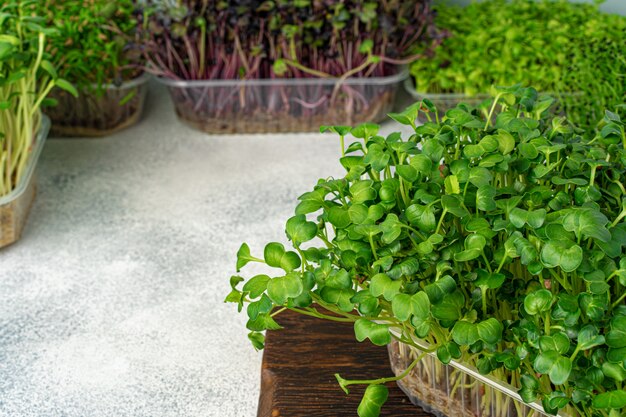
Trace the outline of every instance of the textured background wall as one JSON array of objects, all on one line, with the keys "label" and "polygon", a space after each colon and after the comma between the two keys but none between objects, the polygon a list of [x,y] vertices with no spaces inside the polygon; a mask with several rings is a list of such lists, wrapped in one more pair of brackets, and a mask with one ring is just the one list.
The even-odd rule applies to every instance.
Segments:
[{"label": "textured background wall", "polygon": [[[607,0],[602,4],[601,9],[610,13],[616,13],[626,15],[626,0]],[[471,2],[471,0],[438,0],[441,1],[445,1],[450,3],[461,4],[467,4]],[[582,2],[593,3],[593,0],[569,0],[575,2]]]}]

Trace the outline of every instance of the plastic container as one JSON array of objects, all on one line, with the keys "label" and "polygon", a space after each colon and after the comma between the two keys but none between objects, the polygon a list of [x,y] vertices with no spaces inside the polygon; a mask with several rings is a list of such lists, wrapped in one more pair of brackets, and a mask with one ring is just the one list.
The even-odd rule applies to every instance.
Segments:
[{"label": "plastic container", "polygon": [[[535,417],[550,416],[539,403],[525,403],[517,393],[517,389],[507,383],[479,373],[476,369],[452,360],[449,365],[442,364],[434,354],[428,354],[415,366],[407,376],[396,383],[406,393],[412,403],[439,417]],[[394,340],[388,347],[392,370],[397,376],[405,371],[420,353],[410,346]],[[571,417],[579,416],[566,409],[567,413],[559,413],[557,417]]]},{"label": "plastic container", "polygon": [[7,195],[0,197],[0,247],[4,247],[16,242],[20,238],[33,202],[36,194],[36,176],[35,174],[37,162],[43,148],[50,126],[50,121],[47,116],[43,116],[39,130],[36,135],[29,161],[27,162],[25,170],[19,182],[14,189]]},{"label": "plastic container", "polygon": [[148,88],[147,83],[150,78],[150,74],[144,74],[139,77],[117,86],[111,84],[102,86],[100,92],[94,85],[92,91],[81,91],[78,98],[60,89],[55,89],[49,96],[58,101],[58,105],[45,109],[52,122],[51,135],[66,137],[99,137],[109,135],[133,125],[138,122],[143,111],[145,99]]},{"label": "plastic container", "polygon": [[401,70],[397,75],[372,78],[323,79],[317,78],[285,79],[231,80],[178,81],[162,78],[157,79],[168,87],[178,116],[182,121],[204,132],[218,134],[292,132],[318,132],[321,125],[355,125],[360,123],[381,121],[392,109],[401,83],[408,75],[407,70]]}]

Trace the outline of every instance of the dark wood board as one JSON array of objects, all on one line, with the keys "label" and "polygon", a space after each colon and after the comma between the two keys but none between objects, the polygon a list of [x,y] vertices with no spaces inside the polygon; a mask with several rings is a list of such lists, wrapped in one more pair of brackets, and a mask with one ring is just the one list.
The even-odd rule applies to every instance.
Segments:
[{"label": "dark wood board", "polygon": [[[258,417],[298,417],[302,416],[331,417],[358,416],[356,411],[365,387],[352,385],[348,396],[341,389],[333,375],[338,372],[346,379],[368,379],[392,376],[386,347],[376,347],[368,342],[359,343],[355,340],[352,325],[321,320],[285,311],[277,317],[277,321],[283,326],[284,330],[267,332],[262,369]],[[431,417],[432,415],[413,405],[395,383],[389,383],[389,398],[380,416],[407,417]]]}]

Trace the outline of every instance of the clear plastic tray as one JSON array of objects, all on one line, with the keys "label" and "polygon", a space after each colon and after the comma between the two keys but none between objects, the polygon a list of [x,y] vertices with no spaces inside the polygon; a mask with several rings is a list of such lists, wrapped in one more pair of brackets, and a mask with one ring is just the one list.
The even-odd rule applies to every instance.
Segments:
[{"label": "clear plastic tray", "polygon": [[364,122],[375,122],[383,120],[392,110],[400,84],[409,74],[403,69],[393,76],[371,78],[323,79],[318,78],[288,79],[228,80],[182,81],[158,78],[169,89],[178,117],[196,129],[215,134],[290,132],[318,132],[321,125],[354,125]]},{"label": "clear plastic tray", "polygon": [[5,247],[15,242],[20,238],[36,193],[36,166],[50,128],[50,121],[48,117],[43,116],[39,130],[32,145],[32,151],[24,173],[20,181],[16,186],[15,189],[8,194],[0,197],[0,247]]},{"label": "clear plastic tray", "polygon": [[[539,403],[525,403],[512,385],[480,373],[476,369],[456,361],[451,361],[449,365],[443,365],[433,353],[423,357],[407,376],[396,383],[406,393],[412,403],[439,417],[534,417],[554,416],[547,413]],[[421,352],[407,345],[394,340],[388,347],[391,366],[394,373],[399,376],[405,370]],[[574,417],[579,415],[568,410],[559,414],[555,417]]]},{"label": "clear plastic tray", "polygon": [[45,110],[52,122],[51,135],[63,137],[97,137],[109,135],[133,125],[139,121],[143,110],[148,87],[147,83],[150,78],[150,74],[143,74],[142,76],[117,86],[111,84],[102,86],[101,91],[97,91],[95,85],[92,91],[81,91],[78,98],[60,89],[56,89],[50,94],[50,98],[56,99],[58,104]]}]

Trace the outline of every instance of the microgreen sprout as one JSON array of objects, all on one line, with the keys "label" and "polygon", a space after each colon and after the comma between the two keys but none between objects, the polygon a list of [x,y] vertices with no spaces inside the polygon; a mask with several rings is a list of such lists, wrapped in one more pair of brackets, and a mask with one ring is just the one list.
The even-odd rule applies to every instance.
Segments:
[{"label": "microgreen sprout", "polygon": [[0,179],[0,196],[8,194],[16,187],[23,175],[31,153],[33,141],[41,122],[41,105],[55,86],[77,95],[73,86],[63,78],[59,78],[57,71],[44,50],[46,37],[55,34],[53,30],[45,27],[45,20],[33,14],[33,7],[38,1],[24,1],[10,0],[0,7]]},{"label": "microgreen sprout", "polygon": [[[398,132],[382,137],[376,124],[363,124],[351,129],[339,126],[326,128],[340,135],[342,146],[340,162],[347,172],[343,178],[320,179],[312,190],[304,194],[284,229],[293,248],[274,242],[266,245],[261,256],[255,256],[248,245],[242,245],[237,255],[237,271],[253,261],[271,267],[273,272],[245,279],[237,275],[231,278],[232,291],[225,300],[247,308],[249,338],[256,348],[263,348],[263,331],[281,328],[274,318],[286,309],[327,320],[353,323],[356,340],[385,346],[395,339],[420,352],[405,372],[394,377],[353,381],[340,374],[335,377],[346,393],[353,384],[369,385],[357,413],[362,417],[377,416],[388,395],[385,384],[407,376],[425,354],[434,353],[443,364],[456,359],[517,388],[524,402],[540,401],[548,414],[564,410],[573,416],[600,417],[623,415],[626,410],[626,257],[626,138],[624,123],[616,113],[607,111],[595,135],[586,135],[564,118],[552,115],[553,99],[532,89],[515,86],[499,89],[487,112],[462,104],[441,115],[427,99],[389,117],[416,131],[405,141]],[[418,127],[415,121],[422,112],[430,121]],[[356,140],[345,148],[345,140],[352,135]]]},{"label": "microgreen sprout", "polygon": [[[409,63],[423,53],[412,54],[413,45],[425,43],[427,49],[439,41],[440,34],[434,28],[430,0],[391,1],[377,2],[366,0],[334,1],[220,1],[214,0],[167,2],[156,0],[145,0],[140,3],[140,27],[142,31],[142,46],[147,62],[147,69],[164,81],[175,80],[170,89],[179,116],[194,126],[212,133],[294,131],[316,130],[320,124],[353,124],[369,120],[379,120],[392,106],[401,72],[400,65]],[[350,84],[346,80],[355,78],[362,80],[374,79],[372,83]],[[386,79],[399,79],[390,85]],[[234,84],[232,80],[250,81]],[[326,82],[305,82],[312,79]]]},{"label": "microgreen sprout", "polygon": [[626,17],[601,12],[597,4],[578,4],[574,2],[545,0],[489,0],[471,3],[465,7],[439,4],[435,7],[437,12],[436,25],[450,35],[435,50],[431,59],[420,59],[410,66],[417,91],[423,93],[458,93],[471,97],[489,94],[491,85],[510,85],[517,82],[533,86],[543,92],[551,92],[566,111],[570,120],[583,128],[593,126],[604,116],[604,109],[616,110],[616,106],[626,101],[626,29]]}]

